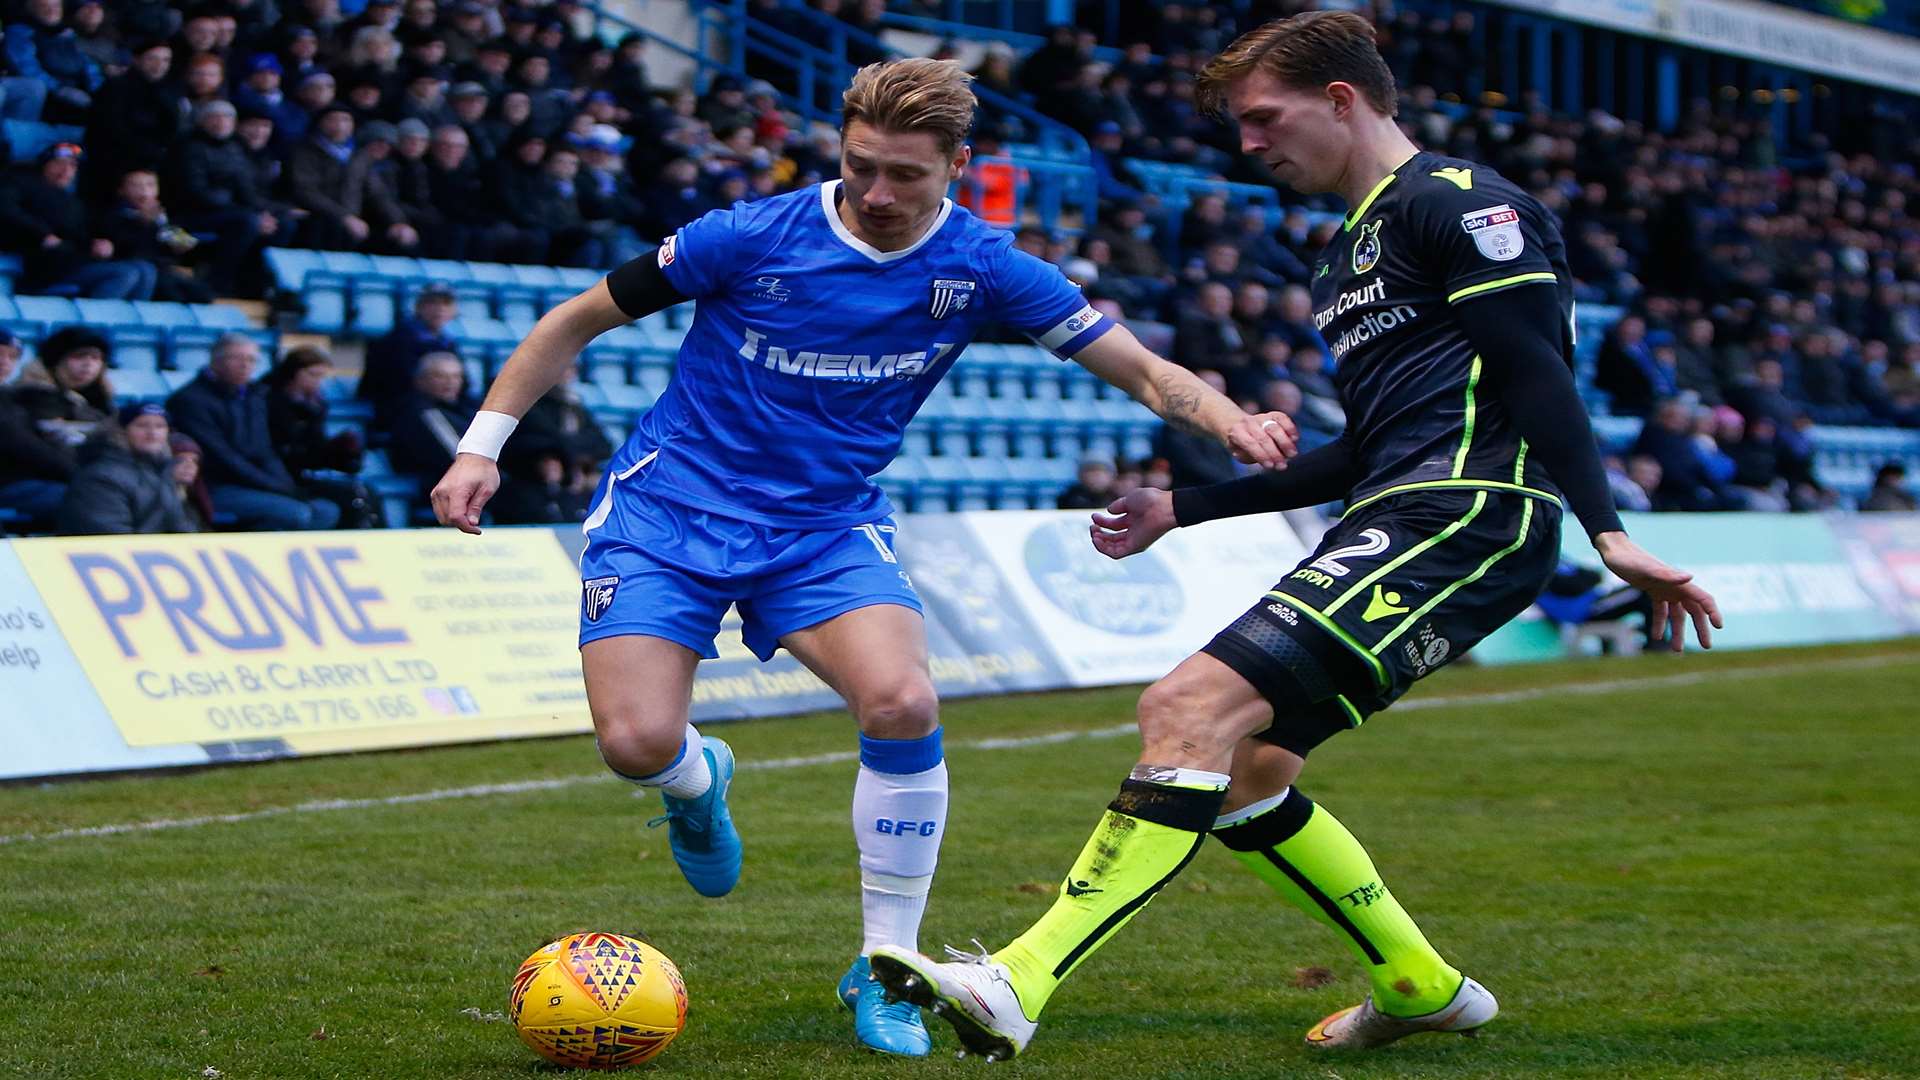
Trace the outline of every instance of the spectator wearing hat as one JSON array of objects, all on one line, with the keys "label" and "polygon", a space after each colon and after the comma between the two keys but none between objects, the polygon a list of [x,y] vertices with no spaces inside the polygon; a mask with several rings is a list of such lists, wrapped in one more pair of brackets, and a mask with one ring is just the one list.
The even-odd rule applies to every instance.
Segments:
[{"label": "spectator wearing hat", "polygon": [[321,110],[309,135],[293,150],[287,165],[287,180],[293,203],[308,212],[310,239],[317,247],[341,250],[356,250],[372,236],[372,226],[361,214],[359,192],[350,188],[349,166],[353,162],[355,121],[351,110],[336,104]]},{"label": "spectator wearing hat", "polygon": [[19,284],[23,292],[62,292],[97,298],[143,300],[151,297],[155,279],[154,268],[142,262],[117,258],[111,241],[92,232],[86,207],[74,188],[83,151],[74,144],[58,143],[41,152],[38,171],[0,192],[0,232],[8,249],[25,253],[23,277]]},{"label": "spectator wearing hat", "polygon": [[169,437],[169,446],[172,457],[171,476],[193,530],[200,532],[212,531],[213,513],[210,491],[201,470],[204,454],[198,443],[185,434],[176,431]]},{"label": "spectator wearing hat", "polygon": [[[112,389],[104,373],[112,349],[105,338],[88,328],[71,325],[53,333],[39,345],[39,358],[27,365],[13,384],[0,386],[0,506],[23,513],[34,528],[51,526],[78,463],[77,449],[113,416]],[[0,383],[5,383],[20,353],[9,332],[0,348]]]},{"label": "spectator wearing hat", "polygon": [[490,36],[487,27],[487,7],[474,0],[460,0],[448,8],[442,17],[439,32],[445,44],[445,62],[458,67],[466,65],[474,59],[481,45]]},{"label": "spectator wearing hat", "polygon": [[613,66],[604,83],[605,89],[611,93],[619,106],[633,114],[645,113],[653,103],[653,85],[645,66],[646,37],[636,31],[628,33],[618,40]]},{"label": "spectator wearing hat", "polygon": [[167,190],[182,225],[194,233],[214,235],[205,260],[208,284],[220,295],[239,295],[242,267],[263,239],[276,237],[281,224],[257,184],[255,169],[244,145],[235,136],[239,111],[224,103],[213,103],[196,111],[194,132],[177,148]]},{"label": "spectator wearing hat", "polygon": [[380,503],[357,477],[363,466],[365,443],[357,428],[329,435],[327,430],[330,408],[322,390],[335,371],[328,353],[314,346],[300,346],[289,351],[259,382],[267,397],[269,431],[276,453],[305,492],[331,500],[340,510],[338,527],[355,529],[382,527]]},{"label": "spectator wearing hat", "polygon": [[108,77],[117,74],[126,67],[126,55],[117,30],[109,24],[103,0],[76,0],[68,17],[68,25],[74,30],[76,46]]},{"label": "spectator wearing hat", "polygon": [[103,78],[100,68],[83,51],[73,30],[65,24],[62,0],[28,0],[24,7],[25,18],[6,27],[5,46],[9,66],[20,77],[35,79],[45,87],[46,95],[41,117],[52,123],[78,123],[84,120]]},{"label": "spectator wearing hat", "polygon": [[397,197],[397,169],[392,159],[398,139],[397,128],[383,121],[373,121],[361,128],[348,168],[347,185],[348,204],[360,208],[372,230],[371,241],[362,246],[391,253],[410,254],[418,249],[419,235],[409,221]]},{"label": "spectator wearing hat", "polygon": [[533,131],[550,138],[560,133],[572,111],[572,101],[566,91],[553,85],[553,63],[544,53],[534,52],[522,56],[514,68],[514,77],[511,87],[527,95],[531,112],[524,123]]},{"label": "spectator wearing hat", "polygon": [[1104,509],[1122,494],[1115,488],[1116,476],[1115,462],[1110,457],[1091,455],[1079,461],[1075,482],[1057,495],[1056,506],[1060,509]]},{"label": "spectator wearing hat", "polygon": [[451,121],[453,114],[446,99],[450,71],[439,65],[419,64],[411,67],[407,70],[404,90],[392,114],[401,120],[414,119],[430,128]]},{"label": "spectator wearing hat", "polygon": [[417,478],[423,496],[437,482],[453,461],[460,438],[470,424],[480,402],[469,394],[462,361],[451,352],[434,352],[421,358],[413,379],[413,389],[396,414],[389,456],[396,471]]},{"label": "spectator wearing hat", "polygon": [[323,70],[315,70],[304,75],[296,82],[293,96],[295,109],[276,119],[275,145],[276,151],[288,156],[310,134],[314,122],[321,113],[335,104],[337,84],[333,75]]},{"label": "spectator wearing hat", "polygon": [[303,80],[316,72],[325,70],[323,59],[321,37],[313,27],[297,23],[282,23],[279,29],[278,39],[281,43],[277,51],[282,63],[283,86],[297,89]]},{"label": "spectator wearing hat", "polygon": [[548,151],[547,139],[527,126],[522,126],[510,136],[499,158],[492,165],[490,185],[500,217],[527,233],[542,237],[537,246],[525,254],[524,261],[544,261],[546,257],[546,240],[548,223],[540,217],[544,208],[546,180],[543,167]]},{"label": "spectator wearing hat", "polygon": [[[159,181],[154,171],[139,169],[126,173],[118,186],[116,202],[99,217],[95,233],[111,242],[119,258],[143,262],[156,272],[152,298],[171,302],[208,303],[215,297],[212,289],[192,276],[184,261],[201,246],[195,236],[173,221],[159,198]],[[234,260],[250,246],[251,236],[244,234],[228,239],[230,246],[237,241],[237,252],[227,255]]]},{"label": "spectator wearing hat", "polygon": [[226,334],[215,342],[206,368],[168,399],[166,409],[175,424],[204,448],[203,468],[216,510],[236,517],[240,528],[281,531],[331,528],[339,519],[339,509],[329,500],[312,498],[300,489],[286,466],[273,449],[266,392],[252,384],[259,359],[259,346],[245,334]]},{"label": "spectator wearing hat", "polygon": [[458,314],[458,303],[451,287],[442,281],[428,285],[415,300],[412,312],[397,319],[391,331],[367,345],[363,372],[356,389],[356,399],[373,403],[373,430],[381,435],[390,430],[392,420],[413,386],[415,372],[422,357],[440,351],[458,356],[458,347],[446,331]]},{"label": "spectator wearing hat", "polygon": [[88,192],[103,198],[125,172],[135,168],[162,168],[180,139],[185,106],[178,88],[168,79],[173,63],[173,49],[163,38],[134,43],[130,68],[102,83],[87,118],[85,145],[90,148]]},{"label": "spectator wearing hat", "polygon": [[494,136],[491,126],[487,121],[490,104],[485,88],[477,82],[464,81],[453,85],[448,94],[449,111],[452,118],[450,122],[460,127],[466,135],[469,153],[478,164],[490,163],[497,154],[498,146],[491,141]]},{"label": "spectator wearing hat", "polygon": [[740,127],[751,127],[756,119],[755,111],[747,102],[743,84],[731,76],[722,75],[713,80],[706,95],[701,98],[696,110],[697,118],[706,122],[712,131],[717,133]]},{"label": "spectator wearing hat", "polygon": [[270,117],[279,129],[300,128],[304,119],[304,112],[282,89],[283,69],[279,60],[270,53],[258,53],[250,57],[244,68],[244,81],[233,91],[232,100],[237,109],[254,111]]},{"label": "spectator wearing hat", "polygon": [[647,246],[637,232],[645,218],[646,207],[625,168],[622,155],[624,140],[618,130],[608,125],[595,125],[581,142],[581,168],[578,180],[582,212],[591,221],[608,223],[603,236],[608,246],[608,265],[619,265],[639,255]]},{"label": "spectator wearing hat", "polygon": [[165,408],[156,402],[130,404],[120,410],[118,426],[104,428],[79,449],[77,464],[57,514],[57,531],[65,535],[178,533],[196,531],[173,476],[174,462],[169,442],[170,429]]},{"label": "spectator wearing hat", "polygon": [[505,38],[495,37],[481,43],[472,62],[460,69],[457,76],[463,80],[481,85],[489,101],[495,101],[510,88],[509,77],[513,68],[515,46]]}]

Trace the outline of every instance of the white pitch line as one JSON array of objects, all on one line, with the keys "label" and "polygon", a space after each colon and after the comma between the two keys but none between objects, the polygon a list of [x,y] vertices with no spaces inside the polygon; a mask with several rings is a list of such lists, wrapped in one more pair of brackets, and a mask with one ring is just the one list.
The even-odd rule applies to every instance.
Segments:
[{"label": "white pitch line", "polygon": [[[47,832],[0,835],[0,845],[188,829],[210,825],[235,824],[281,816],[386,807],[562,789],[614,780],[603,772],[556,778],[468,786],[373,798],[317,800],[247,812],[80,827]],[[1667,688],[1763,677],[1777,677],[1813,671],[1870,669],[1912,662],[1905,656],[1869,656],[1777,666],[1680,673],[1642,678],[1602,680],[1520,690],[1413,699],[1393,706],[1396,712],[1438,708],[1509,704],[1570,695],[1587,696],[1626,691]],[[953,743],[950,749],[994,751],[1132,735],[1137,729],[1132,723],[1102,728],[1018,737],[996,737]],[[739,763],[741,771],[781,770],[858,761],[858,752],[844,751]]]}]

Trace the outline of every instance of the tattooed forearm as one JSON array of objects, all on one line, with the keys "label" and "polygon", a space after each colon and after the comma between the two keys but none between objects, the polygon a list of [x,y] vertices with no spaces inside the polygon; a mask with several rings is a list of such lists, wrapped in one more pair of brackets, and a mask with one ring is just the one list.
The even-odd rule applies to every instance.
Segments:
[{"label": "tattooed forearm", "polygon": [[1182,370],[1174,370],[1160,375],[1154,382],[1160,399],[1159,415],[1171,425],[1193,434],[1206,435],[1213,434],[1200,422],[1201,392],[1206,386],[1190,373]]}]

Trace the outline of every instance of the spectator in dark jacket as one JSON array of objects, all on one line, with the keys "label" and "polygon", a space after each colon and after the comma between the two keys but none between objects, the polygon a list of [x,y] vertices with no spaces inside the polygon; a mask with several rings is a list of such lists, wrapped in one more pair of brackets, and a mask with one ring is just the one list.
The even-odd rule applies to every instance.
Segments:
[{"label": "spectator in dark jacket", "polygon": [[268,424],[275,452],[304,490],[334,502],[340,511],[339,528],[369,528],[381,526],[379,503],[355,476],[363,467],[365,445],[359,430],[349,429],[330,436],[326,433],[330,409],[322,388],[334,372],[330,356],[320,348],[304,345],[290,350],[260,382],[268,397]]},{"label": "spectator in dark jacket", "polygon": [[1678,509],[1692,511],[1710,511],[1736,508],[1738,504],[1723,487],[1701,455],[1693,437],[1693,419],[1686,405],[1672,398],[1658,403],[1631,451],[1635,455],[1648,455],[1660,463],[1662,476],[1656,507],[1663,501]]},{"label": "spectator in dark jacket", "polygon": [[591,493],[582,491],[558,448],[532,454],[503,484],[498,497],[488,506],[497,522],[502,525],[525,524],[578,523],[586,519]]},{"label": "spectator in dark jacket", "polygon": [[374,121],[361,128],[355,151],[348,164],[346,186],[348,204],[359,207],[372,231],[372,237],[365,246],[383,252],[406,254],[417,250],[420,236],[410,223],[397,197],[396,170],[392,160],[393,150],[399,138],[396,129],[383,121]]},{"label": "spectator in dark jacket", "polygon": [[[22,512],[33,525],[50,526],[78,462],[76,449],[113,418],[112,388],[104,374],[111,350],[106,338],[89,329],[72,325],[55,332],[40,344],[39,359],[28,365],[15,383],[0,387],[0,506]],[[9,333],[6,344],[0,346],[0,384],[5,382],[19,353]]]},{"label": "spectator in dark jacket", "polygon": [[437,282],[430,285],[417,296],[412,314],[398,319],[390,332],[367,346],[363,372],[355,392],[357,399],[373,403],[373,428],[378,434],[387,432],[399,408],[413,391],[415,374],[422,356],[442,352],[458,355],[457,346],[445,330],[458,314],[457,300],[449,285]]},{"label": "spectator in dark jacket", "polygon": [[49,147],[41,154],[39,172],[0,194],[0,229],[5,231],[8,248],[25,252],[25,273],[21,282],[22,291],[43,292],[62,288],[89,297],[116,299],[149,299],[156,279],[153,267],[142,262],[116,259],[111,242],[92,233],[84,203],[73,189],[82,152],[78,146],[61,143]]},{"label": "spectator in dark jacket", "polygon": [[1236,386],[1237,376],[1249,369],[1250,359],[1246,341],[1232,319],[1234,297],[1227,285],[1209,281],[1198,289],[1193,308],[1181,316],[1177,326],[1174,351],[1175,361],[1192,370],[1216,370],[1226,376],[1230,387],[1237,393],[1251,393],[1255,388]]},{"label": "spectator in dark jacket", "polygon": [[122,259],[142,261],[155,269],[156,279],[152,298],[169,302],[208,303],[215,297],[212,290],[183,270],[183,263],[200,245],[192,234],[172,221],[159,199],[159,182],[154,173],[144,169],[129,172],[121,179],[115,203],[100,219],[95,233],[109,241]]},{"label": "spectator in dark jacket", "polygon": [[581,400],[577,387],[578,367],[570,366],[555,387],[535,402],[521,419],[504,453],[502,464],[509,472],[525,471],[534,455],[556,452],[562,456],[570,474],[597,479],[614,450],[614,445]]},{"label": "spectator in dark jacket", "polygon": [[1861,507],[1862,511],[1914,513],[1920,506],[1913,493],[1906,488],[1907,470],[1901,462],[1886,462],[1877,469],[1872,487],[1867,496],[1862,500]]},{"label": "spectator in dark jacket", "polygon": [[1620,415],[1646,416],[1657,400],[1672,396],[1679,390],[1675,365],[1678,356],[1668,355],[1673,362],[1663,363],[1648,340],[1645,320],[1635,314],[1622,318],[1607,335],[1597,360],[1595,386],[1609,394],[1611,410]]},{"label": "spectator in dark jacket", "polygon": [[260,190],[244,144],[235,138],[238,116],[231,104],[215,103],[196,111],[196,132],[179,146],[168,186],[168,198],[181,224],[193,232],[214,234],[210,249],[204,256],[208,283],[219,295],[237,295],[241,268],[263,237],[273,237],[281,224],[270,208],[264,191]]},{"label": "spectator in dark jacket", "polygon": [[356,250],[369,239],[373,228],[363,216],[358,193],[349,191],[349,166],[354,154],[354,117],[346,106],[330,105],[320,112],[308,137],[292,150],[287,166],[287,181],[293,204],[309,212],[310,241],[320,247],[338,250]]},{"label": "spectator in dark jacket", "polygon": [[104,196],[121,175],[135,168],[162,168],[180,137],[185,107],[178,88],[169,80],[173,56],[171,47],[162,38],[135,44],[132,67],[102,84],[87,118],[85,143],[90,155],[87,189],[94,197]]},{"label": "spectator in dark jacket", "polygon": [[57,530],[64,535],[176,533],[196,531],[173,475],[174,462],[169,443],[170,430],[165,410],[158,403],[132,404],[121,410],[118,427],[104,429],[81,448],[78,465],[61,504]]},{"label": "spectator in dark jacket", "polygon": [[338,521],[339,509],[329,500],[311,498],[301,491],[273,447],[265,392],[251,384],[259,358],[259,346],[246,335],[228,334],[216,341],[206,368],[168,400],[167,411],[179,428],[200,444],[204,452],[203,468],[217,511],[235,515],[241,528],[281,531],[330,528]]},{"label": "spectator in dark jacket", "polygon": [[478,401],[466,395],[464,365],[455,354],[442,352],[422,357],[414,381],[415,391],[397,415],[389,455],[395,470],[418,479],[423,496],[441,477],[453,461],[459,441],[478,409]]},{"label": "spectator in dark jacket", "polygon": [[25,19],[6,27],[5,44],[9,63],[19,75],[41,81],[48,91],[42,116],[51,123],[76,123],[84,118],[103,79],[99,68],[82,50],[72,29],[65,25],[62,0],[26,0]]}]

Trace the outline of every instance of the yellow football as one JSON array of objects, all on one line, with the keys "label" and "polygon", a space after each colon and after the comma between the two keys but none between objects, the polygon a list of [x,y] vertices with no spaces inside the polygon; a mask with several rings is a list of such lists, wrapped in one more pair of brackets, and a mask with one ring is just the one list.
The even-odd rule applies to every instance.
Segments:
[{"label": "yellow football", "polygon": [[520,966],[510,989],[508,1016],[523,1042],[548,1061],[567,1067],[611,1070],[638,1064],[656,1057],[685,1027],[688,997],[679,971],[665,955],[635,936],[599,932],[574,933],[540,947]]}]

